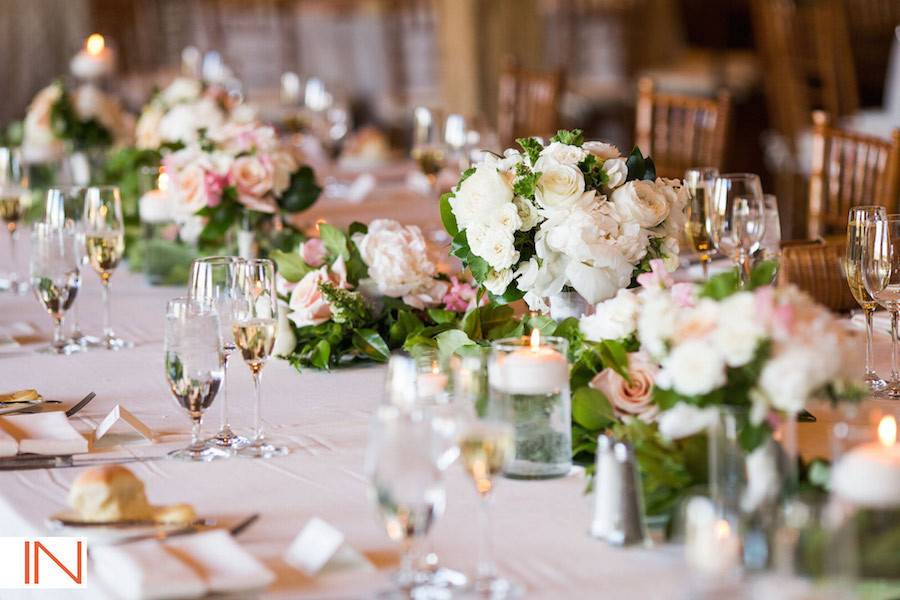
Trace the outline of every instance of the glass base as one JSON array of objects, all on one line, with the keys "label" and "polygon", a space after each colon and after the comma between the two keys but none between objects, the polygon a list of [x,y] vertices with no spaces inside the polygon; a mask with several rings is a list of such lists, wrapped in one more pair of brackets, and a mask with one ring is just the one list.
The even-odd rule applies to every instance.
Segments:
[{"label": "glass base", "polygon": [[454,596],[453,592],[447,588],[438,587],[426,585],[417,585],[410,587],[405,587],[378,592],[374,597],[379,600],[451,600]]},{"label": "glass base", "polygon": [[252,458],[270,458],[289,454],[289,448],[282,446],[276,446],[264,440],[257,442],[251,442],[246,446],[237,451],[238,456]]},{"label": "glass base", "polygon": [[66,341],[61,345],[57,346],[52,344],[38,349],[35,351],[40,354],[61,355],[68,355],[84,351],[83,347],[70,341]]},{"label": "glass base", "polygon": [[233,450],[238,450],[250,445],[251,441],[247,438],[236,434],[227,424],[216,433],[210,441],[218,447],[223,448],[229,448]]},{"label": "glass base", "polygon": [[886,389],[888,385],[886,381],[882,379],[875,373],[871,373],[866,375],[865,382],[870,391],[875,392],[880,392]]},{"label": "glass base", "polygon": [[424,584],[437,587],[446,588],[454,588],[461,589],[466,587],[469,583],[468,577],[461,572],[447,568],[438,566],[434,569],[428,569],[418,572],[422,578]]},{"label": "glass base", "polygon": [[133,343],[117,337],[113,335],[105,335],[100,341],[99,347],[109,350],[115,351],[119,350],[132,348],[134,345]]},{"label": "glass base", "polygon": [[167,456],[172,459],[189,461],[206,462],[230,457],[232,453],[217,447],[207,442],[200,449],[189,447],[169,452]]},{"label": "glass base", "polygon": [[0,284],[0,291],[20,295],[27,294],[30,290],[30,285],[27,281],[4,279]]},{"label": "glass base", "polygon": [[476,579],[471,589],[475,595],[493,600],[499,600],[520,597],[523,592],[522,588],[518,585],[510,580],[495,576],[483,577]]},{"label": "glass base", "polygon": [[69,342],[81,346],[83,349],[98,348],[102,346],[102,340],[96,337],[84,334],[79,331],[74,332]]}]

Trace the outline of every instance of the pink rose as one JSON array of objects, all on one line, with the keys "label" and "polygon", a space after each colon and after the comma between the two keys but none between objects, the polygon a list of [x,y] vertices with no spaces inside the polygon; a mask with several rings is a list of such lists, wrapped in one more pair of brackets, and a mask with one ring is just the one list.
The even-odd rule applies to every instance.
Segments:
[{"label": "pink rose", "polygon": [[628,371],[631,382],[629,383],[611,368],[604,369],[593,378],[589,385],[606,396],[618,416],[636,416],[644,421],[649,422],[655,419],[659,409],[651,400],[655,377],[659,371],[659,367],[645,353],[632,353],[627,356],[629,360]]},{"label": "pink rose", "polygon": [[452,276],[449,289],[444,297],[443,302],[447,310],[462,312],[466,311],[469,305],[476,296],[476,289],[470,284],[464,281],[460,281],[456,276]]},{"label": "pink rose", "polygon": [[301,244],[300,251],[301,258],[308,266],[316,268],[320,267],[324,262],[326,251],[325,246],[320,238],[311,238]]},{"label": "pink rose", "polygon": [[214,172],[207,172],[204,180],[206,191],[208,206],[213,207],[217,206],[221,201],[221,196],[226,183],[226,177]]},{"label": "pink rose", "polygon": [[167,164],[166,172],[170,174],[170,182],[169,195],[173,200],[173,211],[177,218],[185,218],[194,214],[199,210],[207,205],[208,200],[206,182],[206,172],[198,163],[192,163],[179,170],[172,170]]},{"label": "pink rose", "polygon": [[346,269],[343,258],[339,257],[332,266],[330,270],[327,266],[323,266],[319,269],[308,273],[296,286],[291,293],[289,304],[290,312],[287,317],[299,327],[322,324],[331,318],[331,308],[319,288],[320,283],[329,282],[339,288],[348,288]]},{"label": "pink rose", "polygon": [[231,166],[229,177],[235,186],[238,194],[239,201],[252,210],[271,213],[275,211],[275,203],[268,195],[272,190],[274,182],[274,167],[271,161],[263,157],[243,156],[236,159]]}]

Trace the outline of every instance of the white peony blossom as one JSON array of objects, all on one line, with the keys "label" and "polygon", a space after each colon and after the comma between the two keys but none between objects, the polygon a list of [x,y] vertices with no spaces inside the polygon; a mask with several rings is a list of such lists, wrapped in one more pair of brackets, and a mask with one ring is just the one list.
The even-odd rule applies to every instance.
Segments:
[{"label": "white peony blossom", "polygon": [[666,439],[675,440],[691,436],[706,430],[715,423],[718,418],[718,410],[714,407],[700,408],[696,406],[681,402],[670,409],[659,414],[657,421],[660,434]]},{"label": "white peony blossom", "polygon": [[668,217],[670,210],[669,202],[665,194],[658,189],[655,183],[647,181],[634,180],[626,183],[612,192],[611,199],[623,221],[633,221],[646,228],[651,228],[660,224]]},{"label": "white peony blossom", "polygon": [[583,317],[580,321],[579,328],[587,340],[594,341],[601,341],[609,339],[619,339],[628,337],[636,330],[639,311],[641,306],[639,296],[632,291],[627,289],[620,289],[616,296],[597,305],[593,315]]},{"label": "white peony blossom", "polygon": [[705,341],[692,339],[677,345],[663,361],[663,376],[675,391],[682,395],[693,396],[706,394],[725,384],[726,380],[726,365],[722,356],[711,348]]},{"label": "white peony blossom", "polygon": [[508,180],[499,173],[497,168],[485,163],[476,168],[475,172],[459,185],[449,202],[459,228],[466,231],[474,223],[482,223],[485,216],[506,204],[512,204],[513,198],[512,187]]},{"label": "white peony blossom", "polygon": [[718,306],[718,317],[715,330],[712,336],[712,340],[718,352],[723,356],[726,363],[731,367],[737,367],[745,365],[753,358],[758,347],[765,335],[764,327],[756,317],[756,304],[754,295],[749,292],[741,292],[724,299]]},{"label": "white peony blossom", "polygon": [[202,93],[202,86],[201,82],[195,79],[184,77],[178,77],[171,82],[160,94],[160,98],[166,105],[171,106],[179,103],[196,101]]},{"label": "white peony blossom", "polygon": [[484,281],[483,284],[488,291],[495,295],[501,295],[505,293],[513,278],[513,271],[510,269],[504,269],[498,272],[492,270]]}]

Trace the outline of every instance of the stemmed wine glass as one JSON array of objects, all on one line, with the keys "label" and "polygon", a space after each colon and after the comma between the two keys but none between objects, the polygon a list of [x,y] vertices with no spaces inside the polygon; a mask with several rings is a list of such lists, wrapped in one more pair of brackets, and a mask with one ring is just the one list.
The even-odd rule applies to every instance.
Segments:
[{"label": "stemmed wine glass", "polygon": [[79,263],[81,258],[76,254],[76,233],[71,229],[38,222],[34,228],[32,234],[30,265],[31,285],[37,298],[52,318],[54,327],[52,344],[38,351],[44,353],[67,355],[80,350],[80,346],[70,343],[64,338],[62,330],[64,315],[74,301],[80,285]]},{"label": "stemmed wine glass", "polygon": [[510,408],[500,403],[490,402],[487,392],[485,356],[471,355],[458,360],[454,368],[453,378],[454,396],[469,417],[460,425],[459,450],[465,469],[472,479],[480,499],[479,522],[480,538],[477,568],[474,583],[474,590],[477,594],[494,599],[513,597],[520,594],[521,588],[515,583],[498,575],[493,557],[489,510],[496,478],[513,458],[515,445],[515,432],[508,414],[503,414]]},{"label": "stemmed wine glass", "polygon": [[892,331],[891,340],[892,344],[891,357],[892,362],[891,377],[885,392],[890,397],[900,397],[900,369],[898,369],[898,317],[900,317],[900,215],[892,214],[883,218],[877,217],[869,222],[865,228],[866,242],[863,260],[863,275],[865,288],[878,303],[890,312]]},{"label": "stemmed wine glass", "polygon": [[9,236],[11,268],[8,278],[8,289],[14,293],[26,293],[28,284],[20,280],[16,272],[17,264],[17,243],[19,228],[19,222],[23,215],[25,207],[25,198],[28,192],[28,178],[18,150],[6,147],[0,147],[0,217],[4,221]]},{"label": "stemmed wine glass", "polygon": [[713,243],[718,251],[731,257],[738,269],[739,284],[741,288],[746,287],[752,267],[750,257],[753,250],[762,240],[765,230],[765,204],[758,175],[746,173],[720,175],[715,179],[708,214],[708,227]]},{"label": "stemmed wine glass", "polygon": [[249,444],[238,451],[240,455],[258,458],[267,458],[287,454],[288,448],[271,445],[264,436],[260,411],[260,387],[262,370],[271,354],[274,346],[278,320],[278,303],[275,284],[275,267],[273,261],[266,259],[245,260],[237,266],[237,294],[232,307],[232,329],[235,345],[252,374],[255,392],[254,411],[254,435]]},{"label": "stemmed wine glass", "polygon": [[85,247],[90,264],[98,274],[102,285],[104,310],[102,347],[111,350],[118,350],[133,345],[116,336],[111,326],[109,280],[124,254],[124,226],[121,202],[118,188],[114,186],[94,186],[86,189],[83,222],[85,237]]},{"label": "stemmed wine glass", "polygon": [[[72,229],[75,236],[76,254],[79,258],[80,268],[89,264],[84,238],[83,220],[85,188],[81,186],[62,186],[48,188],[44,209],[43,222],[54,225]],[[72,330],[70,341],[84,348],[95,347],[100,344],[100,340],[92,336],[85,335],[80,328],[80,301],[73,304],[72,319]]]},{"label": "stemmed wine glass", "polygon": [[188,288],[189,297],[209,302],[215,306],[219,315],[219,323],[224,355],[221,406],[221,427],[212,439],[220,446],[235,449],[248,445],[249,440],[236,434],[229,425],[227,367],[229,358],[235,347],[231,320],[234,302],[238,293],[237,285],[238,269],[243,260],[237,257],[227,256],[213,256],[193,260]]},{"label": "stemmed wine glass", "polygon": [[224,376],[224,361],[217,313],[214,306],[207,302],[184,297],[171,300],[167,306],[165,332],[165,373],[172,395],[178,404],[187,411],[192,421],[191,444],[186,448],[171,452],[169,456],[180,459],[198,461],[207,461],[227,457],[230,453],[200,439],[203,413],[214,400]]},{"label": "stemmed wine glass", "polygon": [[704,279],[709,279],[709,265],[714,251],[708,225],[708,210],[709,196],[715,179],[719,174],[717,169],[712,167],[700,167],[687,170],[684,179],[685,186],[689,194],[689,203],[687,219],[685,226],[685,237],[699,257]]},{"label": "stemmed wine glass", "polygon": [[445,157],[445,149],[441,137],[440,130],[433,112],[426,107],[421,106],[414,109],[414,121],[413,144],[411,156],[416,161],[421,172],[427,179],[432,190],[436,189],[438,175],[444,167]]},{"label": "stemmed wine glass", "polygon": [[843,265],[849,287],[855,299],[863,310],[866,322],[866,340],[865,373],[864,378],[870,390],[877,392],[884,390],[887,384],[875,371],[873,365],[873,317],[878,304],[866,288],[863,274],[864,270],[863,261],[867,243],[867,227],[876,220],[883,220],[886,216],[886,209],[881,206],[855,206],[850,209],[848,220],[847,239],[847,250]]},{"label": "stemmed wine glass", "polygon": [[366,455],[366,471],[369,481],[369,495],[377,507],[387,533],[391,540],[402,544],[403,550],[400,567],[393,578],[398,590],[397,598],[431,597],[427,592],[430,586],[414,568],[415,545],[426,537],[434,522],[443,512],[445,505],[445,493],[442,473],[431,450],[435,430],[420,411],[405,411],[393,405],[383,405],[378,409],[374,418]]}]

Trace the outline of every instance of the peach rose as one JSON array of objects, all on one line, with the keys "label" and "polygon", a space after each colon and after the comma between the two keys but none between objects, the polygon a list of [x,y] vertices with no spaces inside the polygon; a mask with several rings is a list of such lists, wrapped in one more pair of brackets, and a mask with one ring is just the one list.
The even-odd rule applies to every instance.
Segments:
[{"label": "peach rose", "polygon": [[253,156],[243,156],[236,159],[231,166],[230,177],[236,187],[240,202],[251,209],[263,212],[274,212],[275,204],[271,198],[267,197],[273,188],[274,180],[274,166],[270,160]]},{"label": "peach rose", "polygon": [[294,157],[289,152],[273,152],[269,157],[273,166],[273,192],[276,196],[280,196],[290,185],[291,176],[298,168],[298,164]]},{"label": "peach rose", "polygon": [[206,180],[206,171],[198,164],[194,163],[177,170],[168,170],[172,175],[172,184],[170,190],[170,197],[172,201],[172,210],[177,218],[185,218],[193,215],[199,210],[207,205]]},{"label": "peach rose", "polygon": [[610,402],[617,415],[621,417],[628,416],[636,416],[642,420],[649,422],[655,419],[659,409],[651,400],[655,377],[659,371],[659,366],[652,362],[648,356],[643,353],[632,353],[628,355],[629,361],[628,369],[631,382],[629,383],[611,368],[604,369],[593,378],[589,385],[593,388],[602,392]]},{"label": "peach rose", "polygon": [[343,259],[339,257],[330,269],[326,265],[307,274],[296,286],[291,293],[289,304],[290,312],[287,317],[298,327],[317,325],[325,322],[331,318],[331,308],[319,288],[320,283],[330,282],[339,288],[348,288],[346,269]]},{"label": "peach rose", "polygon": [[300,245],[300,255],[304,262],[311,267],[316,268],[320,267],[324,262],[326,254],[326,249],[323,242],[320,238],[311,238]]}]

